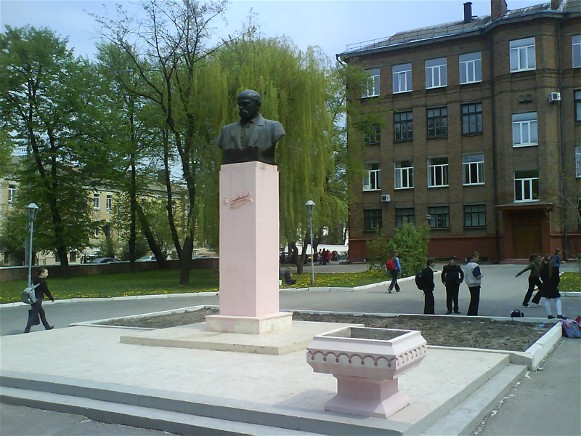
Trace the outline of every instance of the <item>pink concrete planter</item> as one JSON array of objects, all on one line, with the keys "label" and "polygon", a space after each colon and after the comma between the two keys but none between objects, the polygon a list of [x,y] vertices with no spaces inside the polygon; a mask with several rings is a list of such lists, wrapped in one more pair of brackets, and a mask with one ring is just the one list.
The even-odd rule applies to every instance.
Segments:
[{"label": "pink concrete planter", "polygon": [[427,347],[425,340],[418,331],[359,327],[354,326],[341,328],[315,337],[307,349],[307,363],[317,372],[332,374],[337,380],[337,395],[326,403],[325,410],[353,414],[386,418],[409,404],[409,397],[398,390],[398,377],[417,366],[425,356]]}]

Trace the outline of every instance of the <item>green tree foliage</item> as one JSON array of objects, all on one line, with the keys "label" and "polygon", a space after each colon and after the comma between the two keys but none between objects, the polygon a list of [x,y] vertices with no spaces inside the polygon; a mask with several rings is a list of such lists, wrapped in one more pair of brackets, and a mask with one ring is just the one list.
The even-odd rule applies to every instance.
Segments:
[{"label": "green tree foliage", "polygon": [[220,125],[239,120],[235,100],[237,94],[245,89],[253,89],[260,93],[262,98],[261,112],[267,118],[281,121],[287,133],[277,146],[277,162],[280,172],[280,201],[281,237],[284,241],[291,242],[304,239],[309,225],[305,202],[310,199],[317,203],[314,228],[345,221],[347,208],[344,196],[338,184],[335,159],[341,145],[334,123],[340,115],[340,105],[332,106],[331,99],[335,98],[339,88],[325,57],[313,47],[303,54],[290,42],[281,38],[264,39],[256,38],[249,31],[245,36],[221,49],[217,57],[220,63],[220,75],[227,87],[227,98],[224,103],[227,110],[220,121]]},{"label": "green tree foliage", "polygon": [[388,255],[397,249],[403,272],[402,275],[405,276],[415,275],[416,272],[426,266],[426,260],[428,256],[428,252],[430,227],[426,224],[415,225],[410,223],[406,223],[396,230],[392,239],[389,240],[388,247]]},{"label": "green tree foliage", "polygon": [[370,265],[370,269],[384,266],[387,259],[391,257],[392,253],[397,250],[399,254],[400,263],[402,268],[402,276],[411,276],[424,267],[428,254],[429,236],[430,228],[426,223],[418,226],[406,222],[402,227],[396,229],[393,238],[387,239],[378,231],[375,239],[367,242],[367,246],[371,254]]},{"label": "green tree foliage", "polygon": [[48,29],[22,28],[7,27],[5,33],[0,34],[0,67],[4,73],[0,77],[0,107],[2,111],[0,122],[5,131],[14,132],[14,143],[27,149],[28,154],[24,157],[18,179],[20,185],[18,198],[21,205],[34,202],[41,206],[37,221],[36,248],[55,251],[64,267],[68,266],[67,253],[71,250],[87,246],[91,225],[90,213],[87,200],[93,174],[96,168],[104,167],[109,159],[107,149],[100,146],[105,137],[98,116],[100,111],[93,93],[97,80],[91,73],[88,63],[80,59],[75,59],[65,40],[61,39]]}]

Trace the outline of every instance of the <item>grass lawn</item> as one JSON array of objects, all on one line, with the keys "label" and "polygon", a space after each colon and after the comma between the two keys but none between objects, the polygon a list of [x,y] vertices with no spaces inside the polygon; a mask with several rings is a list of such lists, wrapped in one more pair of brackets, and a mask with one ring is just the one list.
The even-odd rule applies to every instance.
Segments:
[{"label": "grass lawn", "polygon": [[[132,274],[106,274],[67,279],[49,278],[48,283],[51,292],[56,299],[87,298],[107,298],[123,296],[169,294],[204,292],[218,292],[219,276],[215,270],[191,270],[190,283],[187,287],[178,285],[179,277],[179,271],[175,270],[168,271],[158,270]],[[316,273],[315,278],[315,287],[353,287],[380,282],[388,280],[385,272],[377,270],[369,270],[364,272],[350,273]],[[0,304],[20,301],[20,295],[26,283],[22,280],[0,282]],[[561,275],[561,282],[559,288],[564,291],[574,291],[581,292],[581,274],[574,272],[566,272]],[[292,275],[298,281],[292,286],[283,286],[283,288],[305,288],[310,286],[310,272],[306,268],[303,273]]]}]

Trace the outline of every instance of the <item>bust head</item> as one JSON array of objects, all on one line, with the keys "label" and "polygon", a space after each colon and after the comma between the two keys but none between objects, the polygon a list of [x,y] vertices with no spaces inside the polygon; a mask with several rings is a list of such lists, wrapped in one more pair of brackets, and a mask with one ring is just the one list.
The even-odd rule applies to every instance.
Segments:
[{"label": "bust head", "polygon": [[236,102],[239,108],[239,113],[240,117],[243,122],[247,122],[253,119],[259,114],[259,110],[261,105],[261,97],[259,93],[255,91],[251,90],[245,90],[240,93],[237,97]]}]

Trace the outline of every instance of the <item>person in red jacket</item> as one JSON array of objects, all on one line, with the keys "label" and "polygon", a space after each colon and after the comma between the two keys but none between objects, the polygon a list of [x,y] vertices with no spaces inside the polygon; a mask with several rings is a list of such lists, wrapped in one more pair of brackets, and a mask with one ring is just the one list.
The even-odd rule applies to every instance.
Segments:
[{"label": "person in red jacket", "polygon": [[37,273],[35,278],[33,281],[33,285],[37,285],[35,290],[36,302],[31,305],[31,309],[29,312],[29,317],[24,333],[29,333],[35,319],[40,315],[40,319],[46,330],[50,330],[54,328],[47,321],[45,312],[42,306],[43,298],[45,294],[50,300],[54,302],[54,299],[48,288],[46,281],[46,277],[48,277],[48,270],[45,268],[40,268]]}]

